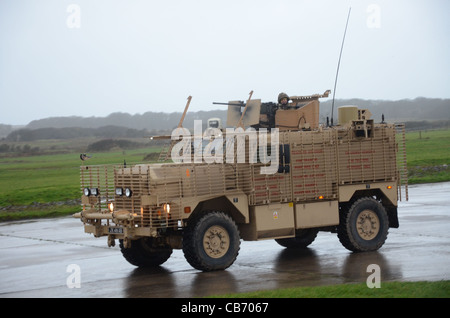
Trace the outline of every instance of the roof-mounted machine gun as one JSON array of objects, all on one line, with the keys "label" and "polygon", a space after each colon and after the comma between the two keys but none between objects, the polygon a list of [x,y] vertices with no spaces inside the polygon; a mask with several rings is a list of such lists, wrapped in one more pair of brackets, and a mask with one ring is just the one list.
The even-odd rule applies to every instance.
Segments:
[{"label": "roof-mounted machine gun", "polygon": [[327,98],[332,91],[328,90],[321,94],[316,94],[304,96],[290,96],[289,100],[292,101],[283,109],[277,109],[275,117],[275,127],[279,128],[281,132],[286,130],[317,129],[319,126],[319,98]]},{"label": "roof-mounted machine gun", "polygon": [[[332,91],[328,90],[321,94],[316,94],[304,96],[291,96],[289,99],[290,103],[282,109],[279,105],[273,102],[261,103],[261,99],[248,100],[246,104],[242,101],[231,101],[227,103],[213,102],[216,105],[228,105],[227,122],[227,126],[234,126],[238,127],[240,122],[244,126],[250,126],[254,128],[278,128],[283,131],[284,130],[313,129],[318,128],[319,122],[319,98],[327,98]],[[247,107],[243,111],[241,107]]]}]

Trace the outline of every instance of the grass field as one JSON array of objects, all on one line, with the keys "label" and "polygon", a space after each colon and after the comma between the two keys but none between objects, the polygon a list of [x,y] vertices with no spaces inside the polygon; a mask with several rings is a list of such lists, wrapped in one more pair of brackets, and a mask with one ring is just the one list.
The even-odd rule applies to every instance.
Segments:
[{"label": "grass field", "polygon": [[[68,201],[80,198],[79,175],[79,166],[83,163],[79,158],[79,152],[74,151],[69,153],[11,157],[0,157],[0,215],[0,221],[29,217],[63,215],[78,211],[79,207]],[[415,132],[407,133],[406,142],[408,171],[409,171],[409,184],[446,181],[450,181],[450,130],[439,130],[439,131]],[[126,160],[128,164],[141,162],[148,153],[161,151],[158,146],[133,150],[120,150],[103,153],[97,153],[86,163],[95,165],[106,164],[119,164]],[[55,143],[46,142],[33,144],[33,147],[38,146],[42,149],[55,148]],[[67,143],[60,145],[67,152],[71,145]],[[48,204],[51,202],[58,202],[58,204]],[[73,143],[79,145],[79,140]]]},{"label": "grass field", "polygon": [[438,130],[436,131],[414,132],[407,133],[406,138],[407,159],[409,184],[420,183],[424,183],[450,181],[450,130]]},{"label": "grass field", "polygon": [[[2,190],[0,194],[0,221],[41,216],[54,216],[59,214],[63,215],[79,211],[79,205],[74,205],[67,201],[79,199],[81,195],[79,176],[79,168],[82,163],[79,157],[79,153],[69,153],[67,154],[41,155],[14,157],[0,157],[0,186]],[[145,155],[151,152],[159,151],[160,147],[151,147],[142,149],[126,151],[121,150],[105,153],[97,153],[85,164],[114,164],[123,163],[125,158],[128,163],[142,162]],[[51,202],[58,202],[58,204],[45,204]]]},{"label": "grass field", "polygon": [[307,287],[300,287],[252,292],[246,293],[219,295],[214,297],[227,298],[450,298],[450,281],[445,281],[425,282],[421,282],[382,282],[380,288],[369,288],[365,283]]}]

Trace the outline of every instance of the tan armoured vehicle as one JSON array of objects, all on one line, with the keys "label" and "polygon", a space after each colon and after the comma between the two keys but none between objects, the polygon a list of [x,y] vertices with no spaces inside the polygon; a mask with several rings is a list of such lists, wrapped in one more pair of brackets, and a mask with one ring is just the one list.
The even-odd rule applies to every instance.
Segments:
[{"label": "tan armoured vehicle", "polygon": [[[352,106],[338,108],[339,124],[334,126],[319,124],[319,98],[328,96],[328,90],[324,95],[291,96],[289,104],[282,107],[274,103],[264,103],[251,97],[245,102],[229,102],[227,124],[231,129],[218,130],[207,136],[193,134],[182,128],[182,119],[178,127],[183,133],[173,133],[168,149],[160,154],[160,163],[129,165],[81,166],[82,212],[75,214],[83,221],[85,232],[98,237],[106,236],[109,247],[119,241],[121,251],[126,260],[135,266],[157,266],[169,259],[173,249],[182,249],[189,264],[202,271],[223,270],[234,263],[240,248],[240,240],[252,241],[272,239],[286,248],[305,248],[314,241],[319,231],[335,232],[344,247],[354,252],[378,250],[385,243],[389,228],[398,228],[397,206],[403,192],[407,196],[404,126],[373,121],[369,111]],[[174,162],[167,162],[171,155]],[[183,117],[189,105],[189,97]]]}]

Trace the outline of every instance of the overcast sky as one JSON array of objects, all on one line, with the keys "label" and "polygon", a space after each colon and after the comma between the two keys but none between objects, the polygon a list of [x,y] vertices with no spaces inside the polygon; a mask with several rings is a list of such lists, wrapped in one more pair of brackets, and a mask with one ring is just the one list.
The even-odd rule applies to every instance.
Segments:
[{"label": "overcast sky", "polygon": [[60,116],[106,116],[112,112],[143,113],[149,111],[174,112],[183,110],[188,96],[193,95],[190,111],[218,109],[212,101],[246,100],[250,91],[254,91],[253,97],[273,102],[281,91],[291,95],[309,95],[333,89],[342,38],[349,7],[352,9],[340,69],[336,98],[390,99],[395,100],[420,97],[450,98],[450,0],[354,0],[321,0],[317,1],[285,0],[221,0],[167,0],[161,1],[109,0],[0,0],[0,124],[25,124],[35,119]]}]

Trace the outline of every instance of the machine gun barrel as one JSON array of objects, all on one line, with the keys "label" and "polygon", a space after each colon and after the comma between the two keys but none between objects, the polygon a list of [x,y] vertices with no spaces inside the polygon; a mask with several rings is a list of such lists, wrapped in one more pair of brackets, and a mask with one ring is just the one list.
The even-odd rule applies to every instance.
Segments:
[{"label": "machine gun barrel", "polygon": [[232,106],[245,107],[245,103],[241,102],[242,103],[227,103],[217,102],[213,102],[213,104],[218,105],[225,105]]}]

